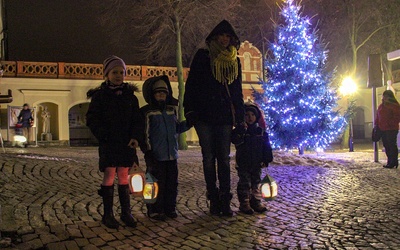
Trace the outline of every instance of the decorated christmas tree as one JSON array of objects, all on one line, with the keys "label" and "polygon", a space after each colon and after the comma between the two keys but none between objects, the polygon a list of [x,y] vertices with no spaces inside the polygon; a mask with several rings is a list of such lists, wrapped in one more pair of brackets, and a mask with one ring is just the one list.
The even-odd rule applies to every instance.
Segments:
[{"label": "decorated christmas tree", "polygon": [[317,30],[312,29],[310,21],[307,17],[301,16],[301,7],[295,4],[293,0],[286,0],[281,11],[282,23],[277,25],[275,42],[271,44],[270,49],[272,53],[266,61],[267,80],[262,83],[263,92],[254,92],[255,100],[264,111],[271,142],[274,148],[285,149],[300,148],[300,154],[304,148],[325,148],[342,134],[347,124],[345,118],[337,108],[338,94],[338,89],[333,82],[333,72],[328,72],[325,66],[327,58],[327,52],[323,43],[318,40]]}]

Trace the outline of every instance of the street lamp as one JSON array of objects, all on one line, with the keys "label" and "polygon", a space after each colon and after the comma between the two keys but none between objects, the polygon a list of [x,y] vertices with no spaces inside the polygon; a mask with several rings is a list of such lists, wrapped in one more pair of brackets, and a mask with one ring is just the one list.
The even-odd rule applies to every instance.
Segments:
[{"label": "street lamp", "polygon": [[[350,104],[349,98],[357,91],[357,86],[353,79],[351,77],[348,77],[344,78],[340,87],[339,90],[342,95],[347,97],[347,101],[348,107]],[[349,122],[349,137],[348,142],[349,148],[349,152],[354,152],[353,143],[353,119],[354,118],[350,117]]]}]

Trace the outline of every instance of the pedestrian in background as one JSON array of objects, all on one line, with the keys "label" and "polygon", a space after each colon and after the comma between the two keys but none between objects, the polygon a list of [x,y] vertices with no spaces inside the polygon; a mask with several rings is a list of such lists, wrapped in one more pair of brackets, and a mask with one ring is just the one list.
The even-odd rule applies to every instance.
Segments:
[{"label": "pedestrian in background", "polygon": [[267,167],[269,163],[273,161],[273,156],[268,134],[265,130],[265,127],[260,126],[264,120],[264,116],[259,108],[256,104],[249,102],[245,103],[245,104],[245,121],[247,126],[244,130],[241,128],[235,128],[232,133],[232,142],[235,146],[236,150],[236,166],[239,178],[237,186],[237,193],[240,204],[239,209],[242,212],[246,214],[253,214],[255,210],[258,214],[264,212],[268,209],[261,203],[259,185],[261,181],[261,169]]},{"label": "pedestrian in background", "polygon": [[[191,64],[188,78],[185,85],[184,110],[187,122],[195,127],[202,151],[204,176],[206,181],[207,197],[210,201],[210,213],[216,215],[233,216],[230,206],[232,196],[231,192],[230,155],[231,134],[233,126],[244,126],[244,115],[240,59],[236,56],[240,45],[239,39],[230,23],[223,19],[211,32],[206,39],[207,47],[198,50]],[[219,183],[217,187],[217,176]]]},{"label": "pedestrian in background", "polygon": [[18,120],[18,126],[21,126],[23,136],[27,139],[27,144],[25,144],[25,147],[27,147],[30,143],[32,140],[32,128],[34,120],[32,113],[32,111],[30,108],[28,103],[25,103],[17,118]]},{"label": "pedestrian in background", "polygon": [[382,102],[378,108],[374,126],[377,126],[382,132],[382,140],[385,151],[387,158],[387,164],[382,167],[387,168],[398,168],[398,155],[397,136],[399,128],[400,116],[400,107],[399,103],[391,90],[385,90],[382,95]]},{"label": "pedestrian in background", "polygon": [[148,79],[144,82],[142,90],[143,96],[147,104],[140,109],[145,123],[145,138],[144,143],[140,146],[145,155],[146,171],[153,175],[157,180],[159,188],[156,202],[153,204],[147,204],[147,214],[150,218],[158,220],[165,220],[167,217],[175,219],[178,215],[176,209],[176,202],[178,190],[178,168],[177,164],[178,154],[178,135],[190,129],[186,125],[186,121],[179,122],[177,116],[177,108],[178,102],[172,95],[172,89],[168,77],[164,75],[159,77],[153,77]]},{"label": "pedestrian in background", "polygon": [[103,224],[110,228],[118,228],[119,224],[114,216],[113,209],[114,181],[116,174],[118,178],[118,192],[121,209],[121,220],[128,226],[135,227],[137,223],[131,213],[130,200],[130,192],[128,182],[128,173],[133,164],[138,164],[138,160],[136,152],[136,148],[143,135],[142,123],[139,110],[138,98],[133,93],[138,91],[137,86],[124,82],[124,78],[126,74],[126,67],[124,62],[120,57],[112,56],[104,60],[103,65],[103,69],[105,80],[100,86],[87,92],[87,95],[91,100],[86,116],[87,120],[87,125],[99,143],[99,170],[105,174],[98,194],[103,197],[104,212],[102,220]]}]

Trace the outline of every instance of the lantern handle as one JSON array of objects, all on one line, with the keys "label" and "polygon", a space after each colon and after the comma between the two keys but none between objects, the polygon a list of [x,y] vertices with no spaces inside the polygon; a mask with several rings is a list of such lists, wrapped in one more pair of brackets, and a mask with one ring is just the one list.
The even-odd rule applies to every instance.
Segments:
[{"label": "lantern handle", "polygon": [[264,172],[265,172],[264,178],[263,176],[262,178],[263,170],[261,173],[261,177],[260,175],[261,178],[260,179],[262,180],[267,176],[269,175],[266,167]]},{"label": "lantern handle", "polygon": [[142,168],[141,168],[135,161],[129,171],[129,174],[131,174],[135,172],[144,172]]}]

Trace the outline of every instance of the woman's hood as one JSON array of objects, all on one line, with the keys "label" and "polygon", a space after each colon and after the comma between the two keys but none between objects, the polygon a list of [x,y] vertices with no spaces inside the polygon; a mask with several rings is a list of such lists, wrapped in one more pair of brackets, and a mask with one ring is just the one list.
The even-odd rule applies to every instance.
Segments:
[{"label": "woman's hood", "polygon": [[207,37],[206,40],[206,44],[209,44],[210,42],[216,35],[223,34],[225,33],[230,35],[232,40],[231,41],[231,45],[232,45],[237,49],[239,49],[240,45],[240,41],[232,26],[228,21],[224,20],[223,20],[216,26],[215,27]]}]

